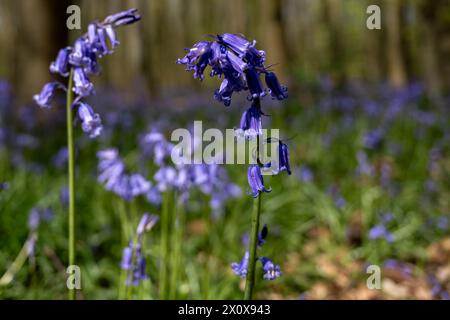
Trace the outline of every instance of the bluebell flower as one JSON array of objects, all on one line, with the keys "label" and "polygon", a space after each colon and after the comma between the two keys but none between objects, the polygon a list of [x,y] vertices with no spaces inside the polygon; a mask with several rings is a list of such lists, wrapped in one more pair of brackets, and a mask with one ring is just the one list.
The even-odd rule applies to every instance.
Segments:
[{"label": "bluebell flower", "polygon": [[131,174],[129,178],[129,190],[131,197],[135,197],[142,194],[146,194],[150,189],[151,187],[151,183],[144,178],[141,174],[135,173],[136,174]]},{"label": "bluebell flower", "polygon": [[93,47],[93,51],[97,51],[96,50],[95,46],[98,38],[97,33],[97,27],[96,23],[91,23],[88,25],[87,38],[88,45]]},{"label": "bluebell flower", "polygon": [[110,15],[109,16],[105,18],[104,23],[113,25],[115,27],[131,24],[140,20],[141,18],[139,14],[137,13],[137,9],[134,8],[114,14]]},{"label": "bluebell flower", "polygon": [[116,149],[107,149],[96,153],[99,160],[98,167],[99,174],[97,180],[104,185],[106,189],[113,192],[128,201],[140,195],[146,194],[151,188],[151,183],[145,179],[142,175],[136,173],[129,175],[125,173],[125,166]]},{"label": "bluebell flower", "polygon": [[73,75],[74,86],[73,89],[74,92],[81,97],[85,97],[90,95],[94,93],[94,87],[92,83],[90,81],[83,68],[76,67],[78,68],[74,68]]},{"label": "bluebell flower", "polygon": [[130,242],[129,246],[125,247],[123,250],[122,256],[121,267],[124,270],[131,270],[132,266],[132,261],[133,249],[131,244]]},{"label": "bluebell flower", "polygon": [[[107,54],[111,54],[113,50],[119,43],[114,28],[136,22],[141,19],[136,9],[131,9],[108,16],[103,22],[95,22],[88,25],[87,33],[76,39],[72,47],[67,47],[60,50],[55,60],[50,64],[50,71],[53,73],[58,73],[64,77],[69,76],[71,68],[73,72],[72,78],[74,85],[72,90],[77,96],[74,104],[77,104],[81,98],[86,97],[95,93],[93,84],[89,81],[89,75],[94,74],[99,74],[100,68],[97,59]],[[101,130],[101,123],[98,115],[89,108],[82,107],[81,110],[86,118],[83,130],[88,133],[91,137],[95,137],[99,135]],[[50,108],[50,102],[55,89],[60,86],[53,83],[46,85],[40,94],[34,96],[34,100],[42,107],[46,108]]]},{"label": "bluebell flower", "polygon": [[135,269],[133,273],[133,285],[135,286],[139,285],[140,282],[145,280],[149,278],[148,277],[146,273],[146,258],[141,255],[143,254],[139,254],[137,258],[137,261]]},{"label": "bluebell flower", "polygon": [[265,90],[264,90],[261,82],[259,73],[253,68],[247,68],[244,72],[246,79],[248,88],[250,92],[252,98],[257,98],[265,96],[266,94]]},{"label": "bluebell flower", "polygon": [[97,180],[105,185],[108,190],[111,190],[113,184],[117,181],[118,177],[122,175],[125,169],[124,164],[119,157],[118,151],[115,149],[108,149],[97,152],[97,156],[99,160],[98,167],[99,175]]},{"label": "bluebell flower", "polygon": [[42,220],[43,221],[48,222],[52,220],[54,216],[54,211],[49,207],[45,208],[40,211],[40,216]]},{"label": "bluebell flower", "polygon": [[87,76],[92,74],[96,75],[100,74],[101,69],[97,58],[97,51],[94,50],[95,47],[89,47],[86,56],[88,59],[88,64],[87,62],[83,68],[83,70]]},{"label": "bluebell flower", "polygon": [[90,59],[88,56],[89,49],[88,48],[88,44],[87,40],[83,37],[79,38],[75,41],[74,46],[69,56],[69,62],[72,66],[77,67],[83,67],[87,65],[89,63]]},{"label": "bluebell flower", "polygon": [[0,191],[3,191],[9,189],[9,183],[4,181],[2,182],[0,182]]},{"label": "bluebell flower", "polygon": [[112,51],[108,48],[106,36],[107,38],[107,36],[106,32],[104,28],[101,27],[97,29],[97,40],[95,48],[96,52],[100,58],[104,56],[112,53]]},{"label": "bluebell flower", "polygon": [[227,33],[221,35],[217,35],[213,41],[201,41],[197,43],[190,49],[185,49],[189,52],[182,58],[177,60],[177,64],[186,64],[186,71],[194,71],[194,78],[203,79],[203,74],[208,64],[211,68],[210,76],[215,76],[224,77],[220,86],[214,93],[214,98],[226,106],[231,105],[231,98],[234,92],[238,92],[244,90],[249,90],[249,99],[257,99],[265,96],[267,91],[263,86],[260,79],[261,72],[266,74],[266,82],[273,97],[280,100],[287,97],[287,89],[279,84],[278,80],[273,72],[267,71],[264,66],[265,58],[265,51],[255,49],[256,40],[251,42],[239,35]]},{"label": "bluebell flower", "polygon": [[235,34],[225,33],[222,35],[218,35],[217,37],[220,43],[222,43],[230,48],[235,51],[238,55],[243,56],[247,50],[250,46],[255,44],[256,43],[251,43],[246,39],[242,36]]},{"label": "bluebell flower", "polygon": [[100,135],[103,129],[102,123],[99,114],[95,113],[91,107],[88,104],[80,102],[78,105],[78,115],[81,121],[82,130],[87,133],[88,133],[90,138],[94,138]]},{"label": "bluebell flower", "polygon": [[435,298],[439,298],[443,300],[450,300],[450,296],[448,292],[447,292],[445,288],[438,280],[435,276],[429,274],[428,279],[432,286],[431,292]]},{"label": "bluebell flower", "polygon": [[148,202],[155,205],[160,205],[162,200],[161,197],[161,193],[156,187],[152,186],[149,191],[145,195]]},{"label": "bluebell flower", "polygon": [[60,169],[64,167],[65,167],[66,164],[68,160],[68,151],[67,147],[63,147],[58,150],[58,151],[52,158],[52,163],[55,167]]},{"label": "bluebell flower", "polygon": [[136,232],[139,238],[143,235],[145,231],[149,231],[150,230],[155,226],[159,219],[159,216],[153,215],[147,214],[149,213],[144,213],[138,225]]},{"label": "bluebell flower", "polygon": [[51,102],[55,94],[56,89],[61,89],[66,90],[64,86],[61,83],[57,82],[52,82],[45,84],[41,92],[40,93],[33,96],[34,101],[41,107],[44,108],[50,108],[51,106]]},{"label": "bluebell flower", "polygon": [[382,143],[385,133],[383,129],[382,128],[378,128],[365,134],[363,138],[363,146],[369,149],[376,149],[380,147]]},{"label": "bluebell flower", "polygon": [[282,273],[279,265],[275,265],[269,258],[265,257],[261,257],[259,260],[261,261],[263,268],[264,274],[263,278],[267,280],[274,280],[282,275]]},{"label": "bluebell flower", "polygon": [[235,262],[231,264],[232,271],[238,276],[242,278],[245,278],[247,274],[249,259],[249,253],[250,252],[246,251],[242,260],[238,263]]},{"label": "bluebell flower", "polygon": [[188,71],[194,71],[194,78],[198,78],[203,81],[204,76],[203,74],[205,70],[212,55],[211,44],[209,41],[200,41],[194,45],[191,49],[184,49],[189,52],[182,58],[177,60],[177,64],[186,64],[187,68],[185,69]]},{"label": "bluebell flower", "polygon": [[110,25],[106,25],[104,29],[111,45],[112,49],[113,49],[119,45],[120,43],[117,39],[115,29]]},{"label": "bluebell flower", "polygon": [[256,164],[254,164],[249,166],[248,171],[248,182],[252,190],[251,194],[255,199],[259,194],[261,192],[271,192],[271,187],[267,188],[264,186],[263,177],[262,178],[260,167]]},{"label": "bluebell flower", "polygon": [[369,230],[369,234],[368,236],[370,240],[373,240],[381,238],[385,239],[387,242],[391,243],[394,241],[394,237],[386,228],[384,224],[380,223],[381,224],[376,225],[372,228]]},{"label": "bluebell flower", "polygon": [[390,212],[386,212],[381,215],[381,220],[383,223],[387,223],[392,221],[394,219],[394,215]]},{"label": "bluebell flower", "polygon": [[445,216],[442,216],[437,219],[437,227],[441,230],[447,230],[448,228],[449,222],[449,218]]},{"label": "bluebell flower", "polygon": [[154,178],[155,181],[157,185],[157,187],[160,192],[164,192],[172,187],[176,186],[177,178],[177,172],[174,167],[168,166],[163,166],[155,173]]},{"label": "bluebell flower", "polygon": [[372,165],[370,163],[367,154],[363,151],[359,150],[356,155],[358,163],[358,167],[356,169],[356,173],[359,175],[373,176],[374,174],[374,169]]},{"label": "bluebell flower", "polygon": [[166,140],[163,134],[155,131],[145,134],[141,140],[141,147],[143,150],[144,156],[153,156],[153,160],[156,165],[160,166],[164,165],[165,161],[171,154],[174,145]]},{"label": "bluebell flower", "polygon": [[307,166],[306,165],[302,165],[300,169],[300,178],[303,182],[307,183],[313,181],[314,179],[314,174],[311,169]]},{"label": "bluebell flower", "polygon": [[265,75],[265,80],[266,84],[269,89],[269,93],[270,93],[272,97],[278,100],[283,100],[287,98],[288,97],[287,88],[288,87],[280,85],[279,81],[274,72],[267,72]]},{"label": "bluebell flower", "polygon": [[279,141],[279,147],[278,151],[279,161],[279,171],[286,171],[290,176],[291,174],[291,173],[289,161],[289,153],[288,146],[280,140]]},{"label": "bluebell flower", "polygon": [[231,100],[233,92],[242,90],[243,86],[243,82],[242,77],[238,76],[240,77],[225,77],[222,82],[219,88],[215,91],[214,96],[214,97],[217,101],[222,102],[225,106],[229,106],[231,104]]},{"label": "bluebell flower", "polygon": [[63,207],[68,207],[69,201],[69,192],[67,187],[62,187],[60,190],[59,194],[59,198],[61,203]]},{"label": "bluebell flower", "polygon": [[28,221],[28,227],[30,231],[36,231],[39,226],[40,222],[40,213],[38,209],[34,208],[30,210]]},{"label": "bluebell flower", "polygon": [[389,259],[384,262],[384,268],[397,270],[400,271],[401,274],[408,277],[412,275],[413,273],[413,271],[411,267],[407,264],[397,260],[393,259]]},{"label": "bluebell flower", "polygon": [[262,229],[260,233],[258,235],[257,245],[260,247],[266,242],[265,238],[267,237],[268,233],[268,229],[267,224],[265,224]]},{"label": "bluebell flower", "polygon": [[336,207],[340,209],[341,208],[345,206],[346,202],[345,198],[342,195],[339,190],[336,186],[330,186],[327,191],[331,196],[333,200]]},{"label": "bluebell flower", "polygon": [[236,136],[241,138],[244,137],[248,139],[254,139],[258,135],[262,135],[262,121],[261,119],[262,113],[259,107],[253,104],[250,108],[243,113],[241,117],[239,129],[236,129],[235,132]]},{"label": "bluebell flower", "polygon": [[55,73],[57,73],[66,78],[69,74],[69,55],[71,51],[71,47],[67,47],[60,50],[55,61],[51,63],[50,68],[50,72]]},{"label": "bluebell flower", "polygon": [[245,60],[250,64],[260,67],[264,66],[265,58],[265,51],[255,49],[256,41],[254,40],[250,42],[242,36],[235,34],[225,33],[225,34],[217,36],[218,41],[231,49],[237,53],[239,57]]}]

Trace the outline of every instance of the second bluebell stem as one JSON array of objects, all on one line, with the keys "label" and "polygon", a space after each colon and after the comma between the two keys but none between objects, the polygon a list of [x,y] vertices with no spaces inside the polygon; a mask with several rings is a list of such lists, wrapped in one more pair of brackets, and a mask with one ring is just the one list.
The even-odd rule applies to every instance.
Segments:
[{"label": "second bluebell stem", "polygon": [[[75,265],[75,162],[73,128],[73,114],[72,110],[73,98],[73,90],[72,92],[73,82],[72,78],[73,72],[72,68],[69,75],[67,90],[66,112],[67,132],[68,163],[68,189],[69,193],[68,218],[68,241],[69,265]],[[76,298],[75,289],[69,289],[69,300],[75,300]]]},{"label": "second bluebell stem", "polygon": [[[261,201],[262,193],[260,190],[256,198],[254,198],[253,208],[251,222],[250,246],[249,253],[249,261],[247,274],[246,279],[244,297],[245,300],[250,300],[252,299],[254,284],[255,286],[255,272],[257,260],[257,254],[258,236],[260,220],[261,206]],[[256,135],[256,161],[258,165],[261,165],[260,156],[260,135]],[[255,105],[260,109],[260,101],[258,98],[255,102]]]}]

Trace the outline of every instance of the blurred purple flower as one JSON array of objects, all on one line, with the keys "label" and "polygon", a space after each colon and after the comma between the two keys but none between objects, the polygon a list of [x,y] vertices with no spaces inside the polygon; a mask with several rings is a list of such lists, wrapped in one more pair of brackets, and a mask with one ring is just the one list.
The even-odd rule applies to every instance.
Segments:
[{"label": "blurred purple flower", "polygon": [[136,173],[129,175],[125,173],[125,166],[116,149],[108,149],[97,152],[97,158],[99,159],[98,168],[99,174],[97,180],[104,185],[106,189],[113,192],[124,199],[129,201],[138,196],[148,193],[151,188],[151,183],[145,179],[142,175]]},{"label": "blurred purple flower", "polygon": [[149,213],[144,213],[138,225],[136,232],[139,238],[143,235],[145,231],[148,231],[152,229],[158,221],[159,220],[159,216],[153,215],[147,214]]},{"label": "blurred purple flower", "polygon": [[234,273],[238,276],[242,278],[245,278],[247,274],[249,259],[249,253],[250,252],[246,251],[243,258],[242,259],[239,263],[233,262],[231,265],[231,267]]},{"label": "blurred purple flower", "polygon": [[449,218],[445,216],[442,216],[437,219],[437,226],[440,230],[444,230],[444,231],[448,229],[449,222]]},{"label": "blurred purple flower", "polygon": [[306,165],[302,165],[300,169],[299,175],[301,180],[306,183],[310,182],[314,180],[314,174],[311,169],[307,166]]},{"label": "blurred purple flower", "polygon": [[40,222],[40,212],[38,209],[34,208],[32,208],[29,214],[28,223],[28,227],[31,232],[32,232],[36,231],[39,226]]},{"label": "blurred purple flower", "polygon": [[10,187],[8,182],[2,181],[4,182],[0,182],[0,191],[8,190],[9,188]]},{"label": "blurred purple flower", "polygon": [[132,266],[132,257],[133,251],[131,243],[128,246],[123,249],[121,265],[121,268],[126,271],[131,270]]},{"label": "blurred purple flower", "polygon": [[365,148],[372,149],[378,149],[381,145],[384,138],[385,133],[383,129],[379,128],[376,129],[365,134],[363,138],[363,144]]},{"label": "blurred purple flower", "polygon": [[375,240],[381,238],[385,239],[387,242],[391,243],[394,241],[394,237],[386,228],[384,224],[381,223],[376,225],[369,230],[369,232],[368,236],[370,240]]}]

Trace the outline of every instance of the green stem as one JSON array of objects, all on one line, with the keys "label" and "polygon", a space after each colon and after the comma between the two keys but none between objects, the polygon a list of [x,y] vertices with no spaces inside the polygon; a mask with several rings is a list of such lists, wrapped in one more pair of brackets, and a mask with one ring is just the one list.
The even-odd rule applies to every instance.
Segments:
[{"label": "green stem", "polygon": [[257,245],[258,239],[259,225],[261,206],[261,201],[262,193],[260,192],[257,198],[254,199],[252,218],[251,225],[252,223],[251,233],[251,237],[249,258],[249,262],[247,275],[246,280],[244,298],[246,300],[251,300],[255,281],[255,271],[257,259]]},{"label": "green stem", "polygon": [[[122,247],[124,248],[129,245],[129,242],[131,238],[130,228],[130,224],[127,214],[127,210],[123,200],[119,200],[121,201],[117,201],[117,206],[121,225],[122,229]],[[120,275],[118,297],[119,300],[122,300],[126,298],[126,293],[127,289],[126,285],[126,281],[128,273],[127,271],[121,268]]]},{"label": "green stem", "polygon": [[21,268],[25,262],[28,257],[28,251],[34,240],[32,239],[37,237],[36,234],[30,234],[30,235],[24,244],[18,255],[2,277],[0,279],[0,287],[4,286],[9,285],[14,278],[17,273]]},{"label": "green stem", "polygon": [[[69,231],[68,249],[69,255],[69,265],[75,265],[75,174],[74,151],[73,122],[72,106],[73,100],[73,90],[72,92],[73,83],[72,77],[73,71],[71,68],[67,90],[66,113],[67,137],[68,159],[68,173],[69,195],[68,227]],[[75,289],[69,289],[69,300],[76,300]]]},{"label": "green stem", "polygon": [[167,191],[163,193],[162,209],[161,220],[161,252],[160,271],[159,282],[160,286],[159,289],[160,299],[166,299],[167,295],[168,283],[168,269],[169,247],[169,242],[171,218],[170,216],[171,196],[171,191]]},{"label": "green stem", "polygon": [[181,272],[182,254],[183,231],[184,223],[184,217],[183,206],[179,198],[177,204],[175,208],[173,215],[175,222],[174,228],[176,229],[172,233],[172,243],[174,247],[172,253],[171,262],[170,287],[169,298],[173,300],[177,298],[177,294],[178,280]]},{"label": "green stem", "polygon": [[[251,300],[255,281],[255,270],[257,259],[257,247],[259,227],[260,216],[261,206],[261,200],[262,194],[263,193],[259,192],[257,197],[254,199],[251,226],[252,224],[251,231],[250,245],[249,262],[248,269],[245,286],[244,299],[247,300]],[[260,151],[260,138],[258,134],[256,140],[257,148],[256,152],[257,162],[260,166],[260,161],[259,157]],[[259,99],[255,101],[255,102],[259,108],[260,104]]]}]

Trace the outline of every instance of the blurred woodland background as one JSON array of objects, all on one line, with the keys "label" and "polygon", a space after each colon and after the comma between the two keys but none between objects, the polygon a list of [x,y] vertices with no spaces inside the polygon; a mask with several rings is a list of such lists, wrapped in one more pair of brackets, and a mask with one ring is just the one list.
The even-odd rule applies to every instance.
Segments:
[{"label": "blurred woodland background", "polygon": [[[103,76],[99,80],[131,92],[142,89],[156,95],[182,87],[200,88],[199,84],[189,77],[181,76],[179,68],[174,61],[182,55],[182,49],[209,35],[227,32],[245,34],[248,38],[258,40],[258,46],[268,52],[268,64],[279,64],[275,68],[288,83],[291,78],[308,80],[323,74],[331,75],[337,84],[349,79],[361,79],[371,81],[387,80],[395,86],[400,87],[413,80],[422,80],[429,94],[436,95],[449,89],[450,81],[450,0],[427,1],[423,0],[275,0],[271,1],[215,0],[181,0],[73,1],[63,0],[29,1],[1,0],[0,7],[0,77],[11,80],[16,93],[27,101],[50,76],[48,71],[49,61],[53,60],[58,50],[79,35],[79,30],[69,31],[65,26],[68,15],[65,11],[70,4],[78,4],[81,9],[82,31],[93,19],[102,19],[106,14],[130,7],[137,7],[145,22],[133,28],[124,28],[119,31],[124,49],[119,49],[114,58],[103,61]],[[372,3],[381,7],[382,30],[370,30],[366,29],[367,7]]]},{"label": "blurred woodland background", "polygon": [[[0,299],[63,299],[67,297],[65,265],[67,256],[66,121],[63,98],[50,110],[42,110],[31,100],[53,76],[48,69],[60,49],[74,42],[92,21],[135,6],[143,17],[140,22],[117,30],[121,46],[101,60],[102,76],[92,77],[97,93],[88,101],[101,116],[105,130],[97,140],[88,139],[76,121],[76,219],[77,261],[83,270],[82,299],[115,299],[124,283],[120,275],[120,263],[127,240],[124,228],[144,212],[160,214],[163,210],[143,196],[127,202],[98,183],[98,151],[113,148],[118,149],[128,171],[140,173],[154,185],[160,166],[151,161],[144,138],[155,130],[167,138],[174,128],[189,127],[195,119],[213,128],[234,128],[248,104],[243,93],[234,95],[231,108],[226,108],[212,98],[220,80],[206,76],[202,84],[174,62],[185,54],[183,49],[214,34],[239,33],[257,41],[256,47],[267,52],[266,62],[289,89],[289,99],[281,102],[264,98],[268,127],[280,129],[282,139],[289,145],[292,174],[263,178],[274,191],[264,196],[262,222],[271,228],[264,253],[281,265],[283,276],[275,281],[257,281],[257,299],[450,299],[450,0],[95,0],[0,0]],[[193,299],[241,299],[244,282],[231,271],[230,264],[241,260],[250,226],[251,201],[245,167],[225,166],[232,182],[243,188],[241,198],[225,199],[221,210],[210,205],[214,195],[193,190],[185,209],[185,235],[174,235],[182,240],[182,255],[173,254],[182,269],[171,285],[175,297]],[[144,251],[149,276],[136,299],[158,298],[163,243],[157,240],[164,230],[160,223],[149,233]],[[367,288],[366,267],[375,264],[383,267],[382,291]],[[74,3],[81,7],[81,30],[67,30],[67,7]],[[381,30],[366,29],[367,7],[374,4],[381,8]],[[26,223],[36,210],[43,212],[39,235]],[[36,239],[35,252],[25,252],[29,238]],[[9,275],[2,285],[2,274]]]}]

